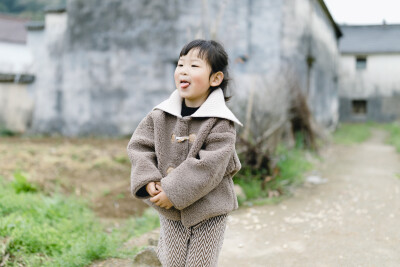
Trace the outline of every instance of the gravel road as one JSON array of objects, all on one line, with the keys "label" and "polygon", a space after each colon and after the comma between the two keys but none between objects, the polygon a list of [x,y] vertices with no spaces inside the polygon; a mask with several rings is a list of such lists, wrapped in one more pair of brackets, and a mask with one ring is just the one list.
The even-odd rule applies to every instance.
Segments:
[{"label": "gravel road", "polygon": [[348,145],[333,145],[323,152],[324,162],[317,165],[317,170],[322,179],[327,179],[325,184],[306,184],[297,190],[293,197],[277,205],[258,206],[237,211],[230,216],[224,244],[218,265],[223,267],[246,266],[354,266],[400,266],[400,156],[393,147],[384,144],[385,132],[375,129],[371,138],[362,144]]}]

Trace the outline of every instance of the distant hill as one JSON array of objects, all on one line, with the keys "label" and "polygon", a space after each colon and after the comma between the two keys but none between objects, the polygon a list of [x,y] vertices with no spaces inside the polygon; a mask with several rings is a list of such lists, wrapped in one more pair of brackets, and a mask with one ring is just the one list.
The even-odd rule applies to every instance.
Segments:
[{"label": "distant hill", "polygon": [[33,20],[44,20],[44,11],[46,7],[51,6],[57,6],[66,4],[66,0],[0,0],[0,13],[16,15],[16,16]]}]

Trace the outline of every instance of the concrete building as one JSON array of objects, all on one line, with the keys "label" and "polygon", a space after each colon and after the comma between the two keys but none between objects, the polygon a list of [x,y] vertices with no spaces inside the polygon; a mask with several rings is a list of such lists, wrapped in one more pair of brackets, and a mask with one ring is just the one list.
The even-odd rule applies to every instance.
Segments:
[{"label": "concrete building", "polygon": [[376,121],[381,122],[392,121],[400,118],[400,25],[384,25],[371,25],[355,26],[345,25],[341,26],[344,36],[340,42],[341,61],[340,98],[340,121]]},{"label": "concrete building", "polygon": [[28,90],[27,85],[33,82],[34,78],[31,74],[32,62],[32,55],[26,44],[27,34],[25,28],[27,20],[5,15],[0,15],[0,128],[4,128],[16,132],[24,132],[29,126],[33,109],[33,95]]},{"label": "concrete building", "polygon": [[70,136],[95,134],[106,135],[128,135],[151,108],[164,99],[174,90],[173,73],[181,47],[186,43],[196,38],[217,39],[225,45],[231,60],[230,71],[234,81],[234,100],[231,104],[243,121],[245,116],[243,105],[252,89],[266,98],[263,104],[269,114],[275,113],[273,103],[289,93],[279,81],[285,78],[282,73],[290,71],[293,79],[307,96],[313,114],[317,121],[327,127],[335,127],[338,120],[337,73],[339,56],[338,41],[341,33],[322,0],[231,0],[219,1],[175,0],[155,1],[133,0],[107,1],[69,0],[66,9],[52,9],[47,11],[45,25],[43,31],[29,31],[29,43],[35,55],[35,72],[37,79],[32,88],[36,95],[32,131],[43,133],[59,133]]}]

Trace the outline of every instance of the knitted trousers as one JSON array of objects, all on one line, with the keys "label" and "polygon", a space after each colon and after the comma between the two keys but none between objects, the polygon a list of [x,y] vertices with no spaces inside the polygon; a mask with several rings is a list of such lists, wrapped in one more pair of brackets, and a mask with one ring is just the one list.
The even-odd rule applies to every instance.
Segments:
[{"label": "knitted trousers", "polygon": [[160,215],[160,234],[157,252],[160,261],[163,267],[208,267],[217,266],[218,258],[219,253],[222,247],[227,220],[227,214],[206,219],[198,224],[188,228],[182,225],[181,221],[172,221]]}]

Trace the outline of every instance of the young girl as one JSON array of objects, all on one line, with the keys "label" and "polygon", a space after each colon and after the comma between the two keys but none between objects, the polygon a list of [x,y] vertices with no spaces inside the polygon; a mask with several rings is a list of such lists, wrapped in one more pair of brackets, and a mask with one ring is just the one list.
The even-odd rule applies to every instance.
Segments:
[{"label": "young girl", "polygon": [[235,149],[236,132],[233,123],[241,124],[225,104],[228,81],[228,57],[223,47],[216,41],[194,40],[183,47],[174,75],[176,89],[169,98],[154,108],[141,122],[133,134],[127,149],[132,164],[131,177],[131,191],[134,196],[142,199],[159,212],[161,228],[157,254],[163,266],[202,266],[216,266],[219,252],[222,246],[228,213],[238,207],[232,180],[233,175],[241,168]]}]

